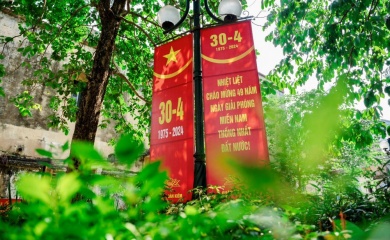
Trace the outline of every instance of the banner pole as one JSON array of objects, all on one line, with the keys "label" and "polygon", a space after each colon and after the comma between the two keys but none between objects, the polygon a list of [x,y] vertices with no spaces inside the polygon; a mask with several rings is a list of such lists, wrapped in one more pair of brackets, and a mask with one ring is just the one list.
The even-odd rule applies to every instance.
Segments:
[{"label": "banner pole", "polygon": [[[204,139],[203,110],[202,80],[201,57],[201,51],[200,40],[201,42],[200,30],[201,26],[200,25],[200,0],[193,0],[194,26],[193,32],[194,50],[194,76],[193,74],[194,82],[195,114],[195,152],[194,156],[195,160],[194,177],[194,188],[200,187],[207,188],[206,179],[206,171],[205,156]],[[195,194],[192,198],[196,198],[200,197]]]}]

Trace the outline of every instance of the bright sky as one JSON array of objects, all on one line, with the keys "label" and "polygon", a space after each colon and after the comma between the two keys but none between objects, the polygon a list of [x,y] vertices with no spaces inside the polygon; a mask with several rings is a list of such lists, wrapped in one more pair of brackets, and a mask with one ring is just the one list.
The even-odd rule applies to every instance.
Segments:
[{"label": "bright sky", "polygon": [[[283,57],[283,52],[281,48],[277,48],[271,43],[265,41],[265,37],[269,34],[269,30],[263,33],[262,26],[266,21],[267,12],[261,12],[261,0],[247,0],[248,6],[249,16],[255,16],[256,18],[253,22],[252,26],[253,28],[253,35],[255,44],[255,48],[261,53],[257,58],[258,71],[263,74],[266,75],[276,66]],[[383,119],[390,120],[390,106],[388,105],[389,97],[381,100],[381,105],[383,109],[382,116]],[[301,91],[309,90],[316,87],[316,79],[311,78],[304,87],[302,87]],[[365,109],[363,102],[359,102],[356,106],[357,109]]]}]

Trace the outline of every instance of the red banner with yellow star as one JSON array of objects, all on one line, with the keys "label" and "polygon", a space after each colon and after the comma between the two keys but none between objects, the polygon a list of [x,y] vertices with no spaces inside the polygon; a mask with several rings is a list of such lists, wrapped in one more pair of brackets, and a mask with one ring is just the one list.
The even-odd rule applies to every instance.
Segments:
[{"label": "red banner with yellow star", "polygon": [[201,30],[204,109],[207,173],[207,185],[223,186],[226,192],[232,187],[234,176],[229,175],[228,168],[225,168],[226,164],[225,159],[232,158],[253,166],[260,166],[269,162],[268,150],[263,113],[255,52],[250,21],[245,21],[232,24],[208,28]]},{"label": "red banner with yellow star", "polygon": [[193,107],[193,86],[192,82],[193,74],[193,46],[192,35],[188,35],[155,48],[152,106],[151,139],[150,156],[152,161],[156,161],[161,160],[163,169],[168,171],[169,178],[166,184],[169,189],[166,193],[168,199],[172,202],[191,200],[191,195],[188,191],[193,188],[194,168],[194,162],[193,158],[194,150],[193,127],[194,120]]}]

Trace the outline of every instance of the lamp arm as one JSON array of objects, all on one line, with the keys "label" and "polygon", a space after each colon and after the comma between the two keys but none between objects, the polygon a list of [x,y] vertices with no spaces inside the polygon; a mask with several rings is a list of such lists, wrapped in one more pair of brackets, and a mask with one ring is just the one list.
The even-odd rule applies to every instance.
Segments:
[{"label": "lamp arm", "polygon": [[183,23],[187,16],[189,12],[190,6],[190,1],[192,0],[186,0],[186,8],[184,14],[181,18],[174,26],[169,29],[164,31],[163,33],[166,34],[172,32],[174,30]]},{"label": "lamp arm", "polygon": [[204,2],[205,8],[209,16],[217,22],[220,23],[225,22],[219,18],[215,15],[214,15],[209,7],[208,2],[208,0],[204,0]]}]

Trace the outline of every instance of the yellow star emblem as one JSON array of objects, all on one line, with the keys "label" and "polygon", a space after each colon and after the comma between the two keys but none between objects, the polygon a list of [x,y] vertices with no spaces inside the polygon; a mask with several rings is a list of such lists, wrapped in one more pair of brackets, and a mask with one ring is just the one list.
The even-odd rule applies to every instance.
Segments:
[{"label": "yellow star emblem", "polygon": [[172,46],[170,49],[170,50],[169,54],[164,55],[164,58],[167,58],[166,66],[167,65],[171,62],[173,62],[171,61],[177,62],[177,60],[176,56],[180,51],[180,49],[175,51],[174,50]]}]

